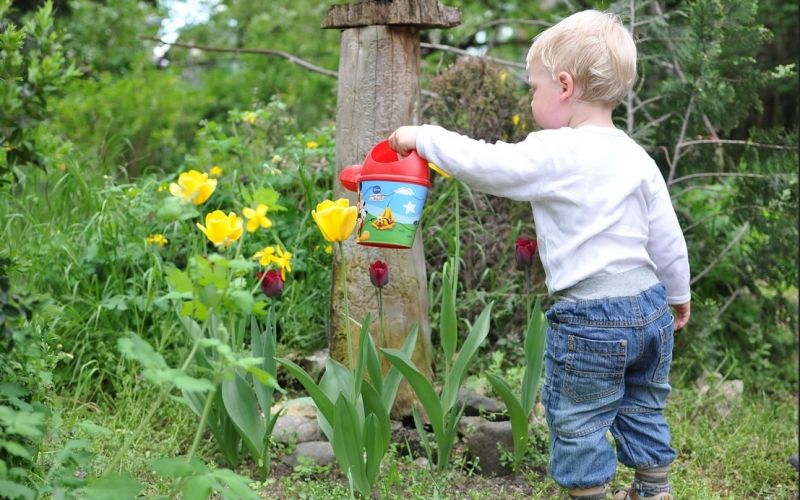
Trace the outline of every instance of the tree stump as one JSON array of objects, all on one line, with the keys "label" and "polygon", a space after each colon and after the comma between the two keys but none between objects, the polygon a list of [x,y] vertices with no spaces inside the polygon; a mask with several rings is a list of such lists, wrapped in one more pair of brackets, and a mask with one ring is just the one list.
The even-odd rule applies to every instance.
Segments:
[{"label": "tree stump", "polygon": [[[419,51],[419,29],[423,27],[452,27],[460,22],[460,12],[431,0],[373,0],[332,6],[321,27],[343,29],[341,38],[336,125],[336,156],[337,172],[350,165],[362,163],[367,153],[399,126],[419,123],[420,116]],[[385,347],[400,347],[413,327],[418,326],[419,332],[413,359],[419,369],[430,378],[432,354],[428,316],[427,278],[421,232],[419,228],[413,246],[410,250],[384,249],[357,245],[352,237],[344,244],[350,315],[353,320],[361,322],[368,312],[372,313],[371,333],[377,346],[379,326],[377,296],[368,274],[369,264],[378,259],[389,265],[390,281],[383,291]],[[342,269],[336,257],[334,264],[331,316],[330,356],[334,359],[347,364],[347,343],[343,310]],[[416,402],[410,387],[403,381],[391,414],[396,417],[409,415]],[[353,205],[357,202],[357,195],[344,189],[336,178],[334,190],[335,198],[348,197]],[[359,327],[351,323],[353,352],[357,352]]]}]

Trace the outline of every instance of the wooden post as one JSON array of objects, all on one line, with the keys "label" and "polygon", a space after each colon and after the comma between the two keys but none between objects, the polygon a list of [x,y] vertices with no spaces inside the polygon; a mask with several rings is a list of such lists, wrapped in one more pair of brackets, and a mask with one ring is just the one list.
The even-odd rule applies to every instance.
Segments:
[{"label": "wooden post", "polygon": [[[459,9],[444,7],[436,0],[370,0],[331,6],[321,28],[342,28],[339,70],[336,125],[336,154],[337,172],[350,165],[362,163],[370,149],[399,126],[420,123],[419,49],[420,43],[419,30],[424,27],[451,27],[460,24]],[[369,311],[373,313],[371,332],[377,344],[379,326],[376,292],[369,279],[368,268],[371,262],[380,259],[389,265],[390,282],[383,290],[385,342],[388,347],[400,347],[413,326],[419,326],[418,341],[412,360],[430,379],[432,354],[428,316],[427,276],[420,228],[410,250],[381,249],[356,245],[353,237],[344,244],[346,261],[350,316],[359,323]],[[331,323],[330,355],[339,362],[347,363],[347,345],[342,305],[341,268],[334,259]],[[400,388],[392,413],[396,417],[410,414],[415,398],[409,386],[404,382]],[[335,198],[346,197],[355,205],[358,194],[344,190],[336,177],[334,190]],[[354,353],[358,344],[358,327],[352,322],[351,327]]]}]

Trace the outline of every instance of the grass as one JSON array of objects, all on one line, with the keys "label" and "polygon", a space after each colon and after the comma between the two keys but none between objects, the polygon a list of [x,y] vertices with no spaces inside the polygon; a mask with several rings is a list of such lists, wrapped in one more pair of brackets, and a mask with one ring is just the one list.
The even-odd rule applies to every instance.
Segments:
[{"label": "grass", "polygon": [[[671,470],[676,497],[696,499],[792,499],[798,497],[798,474],[786,461],[798,448],[798,402],[792,394],[785,393],[777,395],[747,394],[724,415],[717,400],[701,397],[695,388],[674,389],[666,411],[678,457]],[[546,450],[538,449],[519,475],[487,479],[471,472],[461,450],[454,459],[462,465],[446,475],[436,476],[414,462],[414,458],[401,453],[402,445],[394,444],[383,465],[375,496],[382,499],[537,499],[560,498],[562,493],[540,465],[547,462]],[[51,405],[61,424],[49,436],[39,457],[40,465],[46,469],[48,460],[68,439],[92,438],[94,458],[89,474],[99,474],[156,398],[157,391],[140,386],[134,375],[113,401],[102,403],[55,398]],[[197,423],[196,417],[181,403],[170,399],[134,446],[125,452],[120,470],[129,472],[144,485],[143,496],[148,497],[169,493],[170,483],[150,473],[149,465],[155,458],[177,456],[185,453]],[[274,459],[273,474],[251,485],[263,498],[338,499],[348,497],[347,481],[335,465],[326,467],[304,464],[293,471]],[[200,456],[209,463],[226,468],[207,434],[201,444]],[[612,486],[618,488],[630,484],[633,472],[620,465]],[[107,434],[88,435],[80,424],[86,420],[112,431]],[[236,471],[254,478],[254,469],[245,464]],[[536,433],[546,432],[542,425]],[[539,442],[537,449],[547,445]]]}]

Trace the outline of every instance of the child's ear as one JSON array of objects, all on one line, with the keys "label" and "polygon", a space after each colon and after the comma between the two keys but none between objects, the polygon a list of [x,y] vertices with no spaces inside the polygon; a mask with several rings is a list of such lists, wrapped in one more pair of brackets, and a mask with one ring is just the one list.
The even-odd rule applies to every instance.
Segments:
[{"label": "child's ear", "polygon": [[573,96],[575,89],[575,83],[572,75],[564,71],[560,71],[557,76],[557,82],[560,88],[559,97],[560,100],[565,100]]}]

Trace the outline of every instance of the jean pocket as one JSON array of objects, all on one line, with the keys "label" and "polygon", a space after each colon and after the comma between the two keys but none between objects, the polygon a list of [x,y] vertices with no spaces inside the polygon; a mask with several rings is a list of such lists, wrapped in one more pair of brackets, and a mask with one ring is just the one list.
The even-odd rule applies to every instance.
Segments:
[{"label": "jean pocket", "polygon": [[669,382],[669,375],[672,359],[672,354],[674,343],[673,321],[670,321],[667,325],[659,328],[658,349],[658,362],[652,378],[653,383],[664,384]]},{"label": "jean pocket", "polygon": [[606,341],[590,340],[569,334],[567,341],[566,374],[564,382],[565,391],[574,402],[582,402],[600,399],[616,394],[620,391],[623,379],[627,353],[627,344],[625,340]]}]

